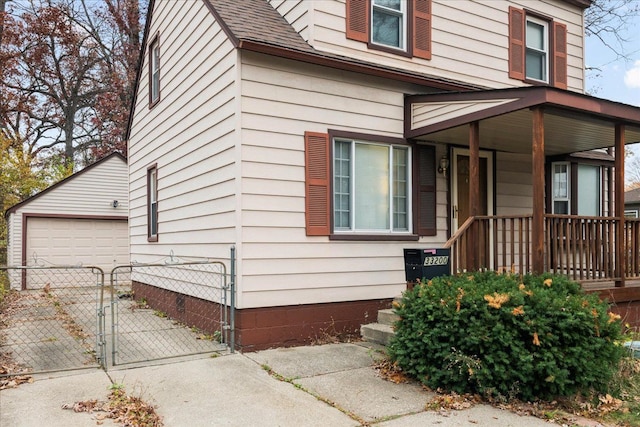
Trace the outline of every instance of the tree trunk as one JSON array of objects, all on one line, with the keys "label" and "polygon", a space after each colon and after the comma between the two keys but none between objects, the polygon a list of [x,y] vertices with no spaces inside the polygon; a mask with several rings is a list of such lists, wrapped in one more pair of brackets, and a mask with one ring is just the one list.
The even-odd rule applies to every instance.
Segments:
[{"label": "tree trunk", "polygon": [[74,136],[73,132],[75,125],[75,114],[76,110],[70,107],[66,107],[69,108],[66,115],[67,116],[64,128],[65,130],[65,166],[74,165],[74,159],[75,149],[73,145],[74,140]]}]

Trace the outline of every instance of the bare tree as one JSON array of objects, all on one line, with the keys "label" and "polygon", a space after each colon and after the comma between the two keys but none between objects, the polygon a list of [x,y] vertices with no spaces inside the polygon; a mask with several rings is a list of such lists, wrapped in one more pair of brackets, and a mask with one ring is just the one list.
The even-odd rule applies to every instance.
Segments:
[{"label": "bare tree", "polygon": [[23,141],[28,147],[27,151],[35,155],[62,154],[68,164],[89,162],[114,150],[126,153],[125,133],[135,80],[141,37],[141,14],[147,7],[140,8],[139,0],[106,0],[99,2],[83,0],[24,0],[15,4],[5,22],[6,42],[0,46],[0,96],[0,130],[8,140]]},{"label": "bare tree", "polygon": [[628,51],[631,34],[637,34],[638,30],[632,26],[633,19],[640,16],[640,2],[637,0],[593,0],[592,4],[585,12],[585,36],[596,38],[614,54],[616,60],[622,59],[626,60],[630,59],[631,55],[639,51],[640,49],[636,49],[632,51]]},{"label": "bare tree", "polygon": [[135,89],[135,83],[141,46],[142,30],[141,18],[146,15],[147,1],[131,0],[105,0],[101,8],[90,11],[91,2],[80,0],[87,14],[86,30],[91,33],[101,48],[103,59],[100,69],[100,73],[103,79],[110,82],[110,90],[104,92],[97,97],[95,107],[96,115],[95,119],[101,136],[100,144],[94,148],[94,155],[100,157],[112,151],[118,151],[126,155],[126,145],[125,136],[128,123],[129,113]]},{"label": "bare tree", "polygon": [[4,45],[5,57],[13,61],[13,72],[4,74],[2,83],[6,92],[10,93],[16,102],[8,107],[5,116],[15,135],[21,135],[34,154],[46,150],[56,148],[62,152],[68,164],[73,164],[75,154],[82,151],[86,145],[93,143],[98,137],[95,127],[87,126],[96,98],[108,85],[99,79],[97,70],[101,60],[100,53],[94,40],[74,23],[74,18],[79,12],[71,0],[37,2],[33,0],[27,4],[21,3],[19,12],[5,29],[7,39]]},{"label": "bare tree", "polygon": [[627,159],[625,163],[625,172],[626,186],[625,186],[627,190],[638,188],[640,188],[640,156],[633,154],[631,159]]}]

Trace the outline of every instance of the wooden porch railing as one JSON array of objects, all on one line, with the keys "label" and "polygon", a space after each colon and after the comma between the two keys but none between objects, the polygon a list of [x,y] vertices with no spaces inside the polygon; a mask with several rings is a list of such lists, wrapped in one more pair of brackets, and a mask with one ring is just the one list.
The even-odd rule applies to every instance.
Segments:
[{"label": "wooden porch railing", "polygon": [[497,271],[506,270],[524,274],[531,270],[531,227],[532,215],[522,215],[518,216],[478,216],[468,218],[465,222],[447,242],[444,247],[451,250],[451,264],[452,272],[458,272],[468,270],[490,269]]},{"label": "wooden porch railing", "polygon": [[626,265],[626,277],[632,279],[640,278],[640,218],[627,218],[625,221],[625,227],[624,231],[625,239],[625,250],[628,257]]},{"label": "wooden porch railing", "polygon": [[617,218],[607,217],[586,217],[566,215],[545,215],[545,252],[547,269],[552,272],[566,275],[575,280],[582,281],[605,280],[620,280],[622,273],[616,270],[616,250],[615,239],[619,222]]},{"label": "wooden porch railing", "polygon": [[[544,242],[545,270],[555,273],[567,275],[572,279],[580,282],[601,281],[616,281],[623,277],[633,279],[640,278],[640,219],[626,219],[624,223],[625,255],[625,272],[617,271],[615,239],[619,222],[615,217],[590,217],[563,215],[545,215],[545,237]],[[483,216],[469,217],[443,247],[451,249],[451,269],[453,273],[469,270],[489,269],[497,271],[505,270],[525,275],[532,270],[532,245],[531,232],[532,214],[519,216]]]}]

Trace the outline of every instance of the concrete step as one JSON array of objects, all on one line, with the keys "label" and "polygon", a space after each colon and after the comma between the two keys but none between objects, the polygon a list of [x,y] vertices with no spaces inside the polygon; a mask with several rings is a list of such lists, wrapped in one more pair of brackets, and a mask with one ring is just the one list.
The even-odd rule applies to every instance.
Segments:
[{"label": "concrete step", "polygon": [[399,320],[399,316],[395,314],[393,309],[386,309],[382,310],[378,310],[378,323],[391,326],[398,320]]},{"label": "concrete step", "polygon": [[394,335],[394,332],[391,326],[383,324],[377,323],[371,323],[373,324],[361,325],[361,334],[362,338],[366,341],[377,343],[386,346],[390,343],[391,339]]}]

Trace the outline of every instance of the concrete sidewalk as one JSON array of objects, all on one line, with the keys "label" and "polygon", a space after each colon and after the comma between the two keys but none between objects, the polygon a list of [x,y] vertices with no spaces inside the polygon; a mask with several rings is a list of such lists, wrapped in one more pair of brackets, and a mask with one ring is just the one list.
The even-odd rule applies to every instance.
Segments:
[{"label": "concrete sidewalk", "polygon": [[[94,415],[61,409],[63,405],[91,399],[106,400],[112,383],[123,385],[129,394],[139,396],[156,406],[167,427],[182,426],[357,426],[373,424],[385,427],[426,425],[451,426],[534,427],[549,425],[545,421],[531,417],[523,417],[485,405],[477,405],[464,411],[453,411],[447,416],[425,410],[425,405],[433,395],[416,384],[394,384],[377,376],[371,365],[380,354],[364,343],[273,349],[254,353],[226,355],[216,358],[210,357],[152,366],[122,370],[78,372],[61,376],[36,376],[34,383],[21,385],[17,388],[0,391],[0,426],[15,427],[29,426],[74,427],[98,425]],[[101,425],[114,426],[109,419]],[[267,369],[278,375],[269,375]]]}]

